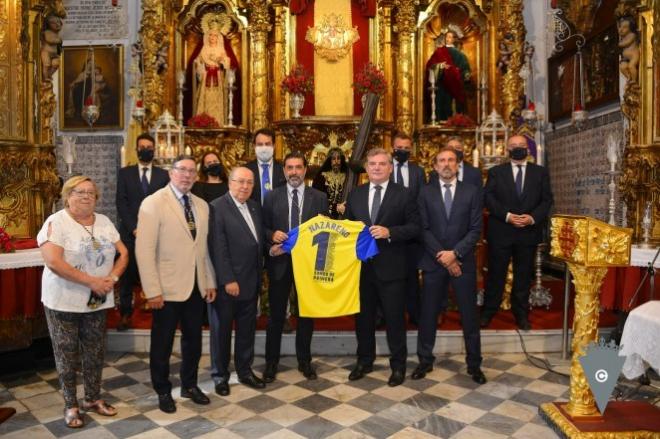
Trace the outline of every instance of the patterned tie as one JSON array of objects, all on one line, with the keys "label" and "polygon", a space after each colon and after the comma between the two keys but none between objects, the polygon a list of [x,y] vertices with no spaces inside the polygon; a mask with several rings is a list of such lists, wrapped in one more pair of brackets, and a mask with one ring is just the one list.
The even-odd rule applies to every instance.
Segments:
[{"label": "patterned tie", "polygon": [[147,175],[148,167],[143,167],[142,170],[143,171],[141,179],[141,183],[142,189],[144,194],[147,195],[149,190],[149,183],[147,177]]},{"label": "patterned tie", "polygon": [[402,169],[403,163],[399,163],[401,162],[397,163],[397,174],[396,179],[397,177],[397,183],[403,186],[405,186],[404,179],[402,173]]},{"label": "patterned tie", "polygon": [[382,186],[376,184],[375,188],[375,192],[372,203],[371,215],[370,216],[372,225],[375,225],[381,203],[381,194]]},{"label": "patterned tie", "polygon": [[190,231],[194,240],[196,237],[196,230],[195,219],[189,201],[189,195],[183,195],[182,198],[184,202],[184,210],[187,223]]},{"label": "patterned tie", "polygon": [[445,187],[444,200],[444,205],[447,217],[447,219],[449,219],[451,212],[453,201],[451,190],[452,185],[447,183],[443,185]]},{"label": "patterned tie", "polygon": [[523,180],[522,165],[516,165],[518,169],[515,180],[516,191],[518,196],[521,196],[523,188]]},{"label": "patterned tie", "polygon": [[261,195],[262,193],[261,201],[262,205],[267,194],[271,189],[269,170],[269,164],[262,164],[261,189]]},{"label": "patterned tie", "polygon": [[294,229],[294,228],[299,226],[300,218],[300,212],[298,195],[298,191],[294,188],[292,191],[292,199],[290,215],[290,229]]}]

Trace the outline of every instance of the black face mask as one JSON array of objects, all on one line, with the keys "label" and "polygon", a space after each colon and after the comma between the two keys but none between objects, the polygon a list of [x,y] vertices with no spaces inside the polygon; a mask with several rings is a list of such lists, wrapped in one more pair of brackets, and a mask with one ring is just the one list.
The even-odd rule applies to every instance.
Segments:
[{"label": "black face mask", "polygon": [[207,174],[211,176],[218,177],[222,174],[222,168],[221,164],[217,163],[213,163],[205,167],[205,170]]},{"label": "black face mask", "polygon": [[464,158],[464,154],[463,151],[461,151],[455,150],[456,155],[457,157],[457,161],[458,163],[462,162]]},{"label": "black face mask", "polygon": [[518,161],[523,160],[527,157],[528,153],[528,152],[527,148],[514,148],[508,152],[511,159],[516,160]]},{"label": "black face mask", "polygon": [[397,149],[395,149],[393,153],[394,158],[400,163],[404,163],[408,160],[410,156],[410,152],[405,150]]},{"label": "black face mask", "polygon": [[152,149],[139,149],[137,153],[138,157],[141,162],[148,163],[152,161],[154,157],[154,150]]}]

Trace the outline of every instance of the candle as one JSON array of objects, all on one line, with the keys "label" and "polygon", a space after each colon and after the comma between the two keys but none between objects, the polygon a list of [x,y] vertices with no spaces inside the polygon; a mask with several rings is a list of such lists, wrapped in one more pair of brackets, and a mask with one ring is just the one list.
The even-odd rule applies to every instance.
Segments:
[{"label": "candle", "polygon": [[536,160],[538,165],[543,166],[543,160],[544,148],[541,144],[537,144],[537,160]]},{"label": "candle", "polygon": [[125,167],[126,165],[126,149],[124,145],[122,145],[120,149],[120,163],[121,167]]},{"label": "candle", "polygon": [[479,165],[479,153],[478,149],[475,144],[475,146],[472,152],[472,165],[476,167],[480,166]]},{"label": "candle", "polygon": [[185,83],[185,73],[183,70],[179,70],[177,73],[177,82],[179,86],[179,88],[182,88]]},{"label": "candle", "polygon": [[436,84],[435,83],[435,74],[433,70],[434,69],[429,69],[429,83],[432,85]]},{"label": "candle", "polygon": [[186,155],[190,156],[192,155],[192,151],[190,147],[188,146],[187,145],[184,149],[185,156]]},{"label": "candle", "polygon": [[612,134],[609,134],[607,138],[607,158],[610,164],[611,172],[616,172],[616,165],[618,161],[618,153],[617,142]]}]

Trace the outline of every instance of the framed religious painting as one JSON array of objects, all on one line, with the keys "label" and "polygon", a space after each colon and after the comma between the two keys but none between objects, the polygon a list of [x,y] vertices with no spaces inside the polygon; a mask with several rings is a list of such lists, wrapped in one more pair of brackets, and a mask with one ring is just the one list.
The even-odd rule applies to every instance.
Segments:
[{"label": "framed religious painting", "polygon": [[123,129],[124,120],[123,109],[123,46],[91,45],[89,46],[67,46],[63,47],[59,86],[59,130],[104,130]]},{"label": "framed religious painting", "polygon": [[564,118],[570,118],[573,110],[580,101],[580,93],[582,93],[585,109],[590,110],[619,100],[618,40],[616,25],[613,24],[588,38],[582,50],[582,62],[583,68],[582,87],[580,87],[579,60],[575,46],[566,46],[564,50],[549,59],[548,74],[550,87],[549,104],[549,121],[554,122]]}]

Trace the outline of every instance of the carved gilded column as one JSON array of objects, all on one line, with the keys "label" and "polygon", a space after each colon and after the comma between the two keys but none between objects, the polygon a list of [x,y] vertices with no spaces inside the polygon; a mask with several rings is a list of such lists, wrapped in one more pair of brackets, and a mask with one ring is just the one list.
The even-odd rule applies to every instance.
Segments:
[{"label": "carved gilded column", "polygon": [[512,46],[512,52],[507,71],[503,78],[501,85],[501,96],[503,116],[504,120],[511,126],[517,126],[520,113],[520,99],[524,92],[524,84],[520,75],[520,71],[523,65],[524,59],[524,45],[526,33],[523,16],[523,0],[510,0],[503,3],[500,11],[501,15],[499,18],[500,26],[498,40],[502,40],[507,33],[511,36]]},{"label": "carved gilded column", "polygon": [[251,130],[253,131],[269,125],[268,108],[268,94],[267,57],[266,46],[268,33],[271,29],[270,21],[268,11],[268,4],[267,0],[255,0],[249,3],[249,20],[248,33],[250,36],[250,57],[252,70],[251,71],[250,85],[251,105]]},{"label": "carved gilded column", "polygon": [[395,0],[394,5],[396,10],[394,14],[395,20],[393,28],[398,37],[397,53],[396,84],[396,116],[395,125],[397,129],[409,133],[413,133],[413,104],[414,98],[413,93],[414,75],[414,33],[416,26],[416,5],[414,0]]},{"label": "carved gilded column", "polygon": [[160,0],[142,0],[142,15],[140,33],[144,50],[144,66],[143,70],[144,84],[144,103],[146,112],[143,124],[144,128],[150,126],[162,112],[165,101],[166,71],[158,72],[157,61],[157,55],[164,45],[169,45],[169,25],[167,21],[169,2],[164,2]]},{"label": "carved gilded column", "polygon": [[273,66],[272,73],[272,92],[273,100],[271,121],[280,120],[286,118],[286,97],[280,86],[282,80],[287,72],[287,53],[286,49],[287,41],[287,26],[289,18],[288,8],[286,7],[286,3],[281,3],[273,6],[275,19],[272,61]]},{"label": "carved gilded column", "polygon": [[394,117],[393,104],[394,100],[395,80],[395,72],[393,67],[392,38],[392,7],[391,2],[384,1],[379,3],[378,14],[379,52],[379,63],[382,67],[387,83],[387,91],[380,104],[383,111],[382,116],[384,120],[392,121]]}]

